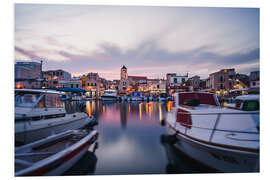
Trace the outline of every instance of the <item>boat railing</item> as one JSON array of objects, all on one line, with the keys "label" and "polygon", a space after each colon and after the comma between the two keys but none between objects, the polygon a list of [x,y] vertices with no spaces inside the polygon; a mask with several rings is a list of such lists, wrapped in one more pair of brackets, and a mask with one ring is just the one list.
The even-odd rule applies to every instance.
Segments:
[{"label": "boat railing", "polygon": [[[181,112],[177,112],[178,114],[193,115],[217,115],[217,116],[215,120],[215,124],[214,124],[213,128],[211,128],[195,126],[191,124],[181,122],[181,125],[185,126],[185,130],[184,134],[187,134],[188,129],[193,127],[195,128],[207,130],[211,131],[211,134],[209,138],[209,142],[211,142],[213,138],[214,134],[216,131],[234,133],[241,133],[256,134],[260,134],[259,131],[259,127],[255,127],[257,128],[257,131],[249,131],[235,130],[219,129],[217,128],[220,121],[222,115],[244,115],[242,114],[248,115],[252,115],[261,114],[258,112],[226,112],[222,113],[218,112],[197,113]],[[175,121],[175,127],[176,125],[177,121],[176,123]]]}]

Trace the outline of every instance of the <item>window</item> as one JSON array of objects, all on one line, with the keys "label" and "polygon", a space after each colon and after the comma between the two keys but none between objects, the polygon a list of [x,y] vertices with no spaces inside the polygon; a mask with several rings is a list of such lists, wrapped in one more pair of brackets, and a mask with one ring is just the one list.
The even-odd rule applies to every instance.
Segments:
[{"label": "window", "polygon": [[185,82],[185,78],[182,78],[182,83],[184,83]]},{"label": "window", "polygon": [[177,78],[174,78],[174,83],[177,83]]},{"label": "window", "polygon": [[61,104],[60,98],[58,94],[46,94],[45,102],[45,106],[48,108],[62,107],[62,102]]},{"label": "window", "polygon": [[73,88],[73,84],[71,84],[71,88]]},{"label": "window", "polygon": [[245,102],[244,102],[243,106],[243,110],[246,111],[252,111],[259,110],[259,102],[257,101],[247,101]]},{"label": "window", "polygon": [[96,86],[96,83],[94,83],[94,86]]},{"label": "window", "polygon": [[80,85],[76,84],[76,88],[80,87],[78,86]]},{"label": "window", "polygon": [[256,86],[256,82],[252,82],[252,85],[255,86]]},{"label": "window", "polygon": [[38,102],[37,107],[40,108],[45,108],[45,96],[43,96],[41,100]]},{"label": "window", "polygon": [[220,83],[221,82],[224,82],[224,78],[222,74],[219,78]]}]

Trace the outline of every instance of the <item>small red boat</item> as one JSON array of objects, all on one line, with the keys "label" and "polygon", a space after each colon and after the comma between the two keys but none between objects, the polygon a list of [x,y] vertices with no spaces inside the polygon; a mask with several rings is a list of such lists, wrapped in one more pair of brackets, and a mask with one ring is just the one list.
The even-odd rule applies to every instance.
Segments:
[{"label": "small red boat", "polygon": [[15,176],[36,176],[51,175],[55,176],[60,175],[66,171],[70,168],[87,152],[91,145],[97,140],[98,134],[96,130],[88,130],[71,130],[51,136],[17,148],[15,148]]}]

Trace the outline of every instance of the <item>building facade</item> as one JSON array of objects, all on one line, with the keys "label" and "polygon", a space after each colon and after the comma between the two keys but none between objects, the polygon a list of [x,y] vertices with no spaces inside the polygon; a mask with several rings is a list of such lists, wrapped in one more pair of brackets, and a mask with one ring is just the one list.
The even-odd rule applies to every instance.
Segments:
[{"label": "building facade", "polygon": [[191,90],[200,90],[200,86],[201,82],[200,80],[200,76],[194,76],[189,79]]},{"label": "building facade", "polygon": [[15,88],[41,88],[43,85],[44,81],[42,77],[42,60],[40,63],[36,62],[17,62],[15,65]]},{"label": "building facade", "polygon": [[210,89],[217,91],[226,91],[230,89],[232,89],[233,85],[233,79],[235,75],[234,69],[223,69],[219,71],[211,74],[209,75],[210,81]]},{"label": "building facade", "polygon": [[260,86],[260,71],[255,71],[251,72],[249,77],[250,83],[250,88],[259,88]]},{"label": "building facade", "polygon": [[43,77],[47,80],[45,84],[43,85],[46,87],[54,87],[59,88],[57,87],[62,87],[64,86],[65,88],[64,82],[67,82],[71,80],[71,75],[70,73],[65,71],[61,69],[57,69],[59,70],[52,70],[44,71],[43,73]]}]

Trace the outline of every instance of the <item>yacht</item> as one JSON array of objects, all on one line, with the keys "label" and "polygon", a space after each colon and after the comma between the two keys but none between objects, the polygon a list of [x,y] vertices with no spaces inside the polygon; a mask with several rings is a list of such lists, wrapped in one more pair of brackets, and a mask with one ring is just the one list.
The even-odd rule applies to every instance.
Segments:
[{"label": "yacht", "polygon": [[168,131],[171,136],[171,142],[176,148],[184,153],[188,156],[205,165],[222,172],[259,172],[259,153],[260,149],[259,140],[260,135],[259,120],[259,95],[249,95],[237,97],[235,106],[225,107],[221,107],[217,97],[215,94],[199,92],[184,92],[175,94],[175,102],[170,112],[168,112],[164,124],[168,126]]},{"label": "yacht", "polygon": [[95,120],[93,116],[89,117],[85,112],[76,112],[69,114],[66,111],[61,100],[61,96],[63,93],[57,91],[51,90],[25,89],[15,89],[15,145],[21,145],[25,144],[47,137],[47,136],[65,131],[78,129],[83,127]]},{"label": "yacht", "polygon": [[107,89],[107,91],[106,89],[104,93],[101,97],[101,99],[104,101],[117,101],[118,97],[117,95],[117,91],[113,89]]}]

